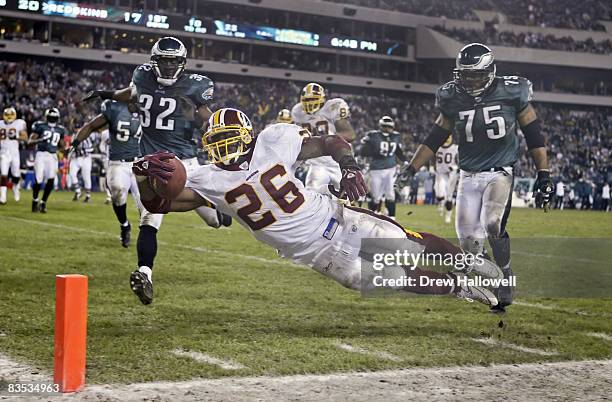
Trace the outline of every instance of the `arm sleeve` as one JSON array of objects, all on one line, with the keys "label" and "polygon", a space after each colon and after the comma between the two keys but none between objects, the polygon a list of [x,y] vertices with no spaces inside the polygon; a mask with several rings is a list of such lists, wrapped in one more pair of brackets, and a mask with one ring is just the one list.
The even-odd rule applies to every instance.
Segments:
[{"label": "arm sleeve", "polygon": [[528,150],[536,148],[545,147],[546,143],[545,137],[541,134],[540,123],[538,119],[536,119],[524,127],[520,127],[523,133],[527,144]]},{"label": "arm sleeve", "polygon": [[423,144],[430,148],[435,153],[441,145],[442,146],[448,138],[451,133],[438,125],[434,123],[432,130],[423,142]]}]

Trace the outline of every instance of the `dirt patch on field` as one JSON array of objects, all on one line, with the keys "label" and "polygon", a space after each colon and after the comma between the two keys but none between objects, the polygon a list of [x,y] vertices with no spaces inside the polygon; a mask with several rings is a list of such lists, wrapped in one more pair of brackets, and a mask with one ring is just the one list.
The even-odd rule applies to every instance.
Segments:
[{"label": "dirt patch on field", "polygon": [[[531,364],[499,365],[484,367],[421,368],[372,372],[322,375],[300,375],[294,376],[229,378],[208,380],[204,379],[180,382],[163,382],[134,384],[98,385],[89,386],[84,392],[69,395],[27,399],[32,400],[72,401],[140,401],[144,400],[165,401],[269,401],[273,400],[296,401],[350,401],[465,400],[607,400],[612,394],[612,360]],[[0,357],[0,377],[24,381],[31,380],[31,371]],[[45,378],[37,373],[36,379]]]}]

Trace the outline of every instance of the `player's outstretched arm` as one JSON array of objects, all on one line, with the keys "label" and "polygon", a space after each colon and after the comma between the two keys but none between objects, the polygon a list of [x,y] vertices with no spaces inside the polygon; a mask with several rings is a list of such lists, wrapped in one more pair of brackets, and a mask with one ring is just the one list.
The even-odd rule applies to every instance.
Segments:
[{"label": "player's outstretched arm", "polygon": [[550,175],[544,136],[541,133],[540,124],[533,106],[530,104],[518,114],[517,119],[525,138],[529,152],[535,163],[537,170],[537,177],[534,186],[534,191],[541,200],[545,211],[547,211],[552,196],[553,188],[552,182]]},{"label": "player's outstretched arm", "polygon": [[365,195],[368,191],[361,171],[356,161],[351,147],[349,143],[339,136],[322,136],[318,137],[308,137],[304,138],[298,160],[302,160],[314,158],[322,156],[330,156],[339,164],[342,174],[342,178],[340,182],[340,186],[339,199],[344,195],[351,201],[354,201]]},{"label": "player's outstretched arm", "polygon": [[347,119],[340,119],[334,123],[336,129],[337,135],[341,136],[344,139],[349,143],[354,141],[356,137],[355,132],[349,120]]},{"label": "player's outstretched arm", "polygon": [[427,138],[418,147],[409,164],[403,167],[398,178],[398,183],[403,186],[408,184],[414,174],[426,163],[433,158],[439,147],[442,146],[451,134],[451,121],[442,114],[439,114],[431,131]]},{"label": "player's outstretched arm", "polygon": [[103,114],[99,114],[79,129],[74,137],[68,150],[68,159],[70,159],[72,155],[76,150],[77,146],[91,135],[91,133],[105,126],[108,122],[107,118]]},{"label": "player's outstretched arm", "polygon": [[85,102],[93,100],[99,98],[103,100],[111,99],[120,102],[124,103],[128,103],[134,101],[136,97],[135,92],[132,86],[130,86],[125,88],[117,90],[94,90],[89,92],[80,102]]}]

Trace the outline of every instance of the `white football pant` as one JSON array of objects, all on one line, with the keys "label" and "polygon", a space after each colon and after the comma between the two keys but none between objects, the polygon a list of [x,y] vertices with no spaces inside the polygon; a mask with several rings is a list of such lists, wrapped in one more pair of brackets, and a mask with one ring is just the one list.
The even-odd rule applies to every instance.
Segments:
[{"label": "white football pant", "polygon": [[370,170],[370,193],[373,202],[377,204],[384,198],[388,201],[395,201],[395,194],[394,187],[396,168],[392,166],[392,168],[376,170]]},{"label": "white football pant", "polygon": [[44,184],[48,180],[55,180],[56,176],[57,176],[58,164],[57,154],[44,151],[38,151],[35,156],[34,166],[36,181],[40,184]]},{"label": "white football pant", "polygon": [[0,176],[8,176],[10,168],[11,174],[16,177],[20,177],[21,173],[20,168],[20,155],[18,150],[11,150],[13,151],[5,150],[0,150]]},{"label": "white football pant", "polygon": [[142,212],[144,208],[143,208],[140,200],[140,196],[136,178],[132,171],[132,162],[113,161],[109,161],[106,176],[107,185],[110,192],[112,201],[114,205],[118,206],[126,204],[127,200],[128,192],[131,192],[138,209]]},{"label": "white football pant", "polygon": [[462,248],[473,253],[482,252],[485,238],[496,238],[505,233],[505,227],[510,208],[513,186],[513,177],[511,168],[507,168],[509,171],[469,173],[464,171],[460,171],[459,183],[457,193],[456,218],[456,231]]},{"label": "white football pant", "polygon": [[91,155],[86,156],[72,157],[69,168],[71,183],[79,192],[80,190],[78,178],[78,172],[81,171],[81,175],[84,183],[84,188],[88,191],[90,191],[92,186],[91,181],[92,159]]}]

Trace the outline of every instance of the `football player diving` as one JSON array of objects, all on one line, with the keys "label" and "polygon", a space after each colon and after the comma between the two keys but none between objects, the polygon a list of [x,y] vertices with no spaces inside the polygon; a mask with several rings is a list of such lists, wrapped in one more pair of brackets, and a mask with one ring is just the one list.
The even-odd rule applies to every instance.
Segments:
[{"label": "football player diving", "polygon": [[[309,83],[301,90],[300,101],[292,108],[291,115],[294,124],[300,125],[314,136],[338,135],[350,143],[355,140],[355,133],[350,123],[350,110],[348,104],[341,98],[326,99],[325,89],[317,83]],[[306,178],[306,187],[325,192],[329,183],[337,188],[341,177],[341,173],[337,163],[330,156],[324,156],[308,160],[309,167]]]},{"label": "football player diving", "polygon": [[[149,187],[141,187],[141,199],[147,209],[160,213],[172,211],[188,211],[211,202],[224,212],[231,215],[258,240],[278,250],[280,256],[310,267],[350,289],[367,290],[376,285],[367,274],[362,278],[361,259],[372,261],[373,252],[396,252],[389,239],[397,239],[408,252],[415,253],[423,252],[462,254],[462,250],[443,239],[427,233],[418,233],[406,230],[395,221],[367,210],[351,207],[327,195],[306,187],[292,175],[297,161],[326,156],[332,158],[341,168],[340,191],[353,201],[364,195],[367,191],[362,174],[356,162],[350,145],[340,136],[303,136],[303,129],[296,125],[280,123],[267,127],[258,136],[253,131],[249,118],[237,109],[226,108],[215,111],[209,120],[208,130],[204,135],[203,144],[212,163],[198,167],[188,180],[186,186],[175,200],[163,199]],[[457,271],[441,273],[391,264],[388,275],[398,277],[444,279],[446,284],[423,284],[391,286],[395,290],[426,294],[445,294],[479,301],[489,306],[498,304],[495,295],[486,288],[465,285],[465,281],[458,281]],[[171,152],[157,152],[134,164],[134,171],[162,181],[172,179],[174,166],[167,161],[175,156]],[[474,264],[472,272],[499,279],[503,277],[501,269],[491,261],[483,260],[483,264]],[[362,254],[362,239],[372,239],[375,243],[374,249]]]},{"label": "football player diving", "polygon": [[132,171],[132,163],[136,161],[140,153],[139,148],[139,143],[142,131],[141,130],[140,119],[137,106],[133,103],[127,104],[106,99],[101,105],[101,112],[79,129],[71,144],[69,154],[74,153],[82,143],[86,142],[92,133],[98,131],[108,124],[109,136],[109,146],[108,155],[109,159],[106,177],[107,186],[110,190],[113,209],[120,224],[120,237],[121,245],[126,248],[130,245],[131,237],[131,226],[127,217],[127,201],[128,193],[131,192],[140,213],[142,213],[142,206],[140,202],[138,187],[135,176]]},{"label": "football player diving", "polygon": [[20,195],[19,180],[21,176],[20,164],[19,141],[26,141],[28,138],[26,121],[17,118],[17,113],[14,107],[9,107],[4,109],[3,114],[3,118],[0,122],[0,204],[5,204],[7,201],[7,190],[9,169],[11,174],[13,183],[13,195],[16,202],[20,202]]},{"label": "football player diving", "polygon": [[[65,148],[64,138],[67,134],[66,128],[59,124],[60,116],[60,111],[56,108],[50,108],[44,112],[45,121],[37,121],[32,125],[30,138],[28,140],[28,144],[37,144],[37,150],[34,163],[35,177],[33,188],[32,212],[36,212],[47,213],[47,208],[46,203],[54,187],[54,183],[57,176],[58,166],[58,159],[57,152]],[[44,185],[42,200],[38,198],[40,189]]]},{"label": "football player diving", "polygon": [[[546,211],[552,192],[552,187],[544,138],[540,131],[540,122],[532,105],[532,85],[528,79],[516,76],[497,76],[493,53],[489,47],[478,43],[471,43],[462,48],[457,56],[454,80],[441,86],[436,92],[436,103],[440,113],[429,135],[418,148],[410,163],[400,175],[400,183],[407,183],[419,168],[432,158],[453,131],[458,147],[460,173],[457,193],[456,230],[462,248],[473,253],[483,252],[485,237],[489,241],[495,261],[503,270],[505,278],[512,275],[510,263],[510,242],[506,227],[511,205],[513,186],[513,167],[520,154],[520,141],[517,131],[517,123],[524,135],[529,153],[537,166],[537,175],[534,192],[541,198]],[[512,302],[513,292],[511,287],[501,285],[496,292],[500,303],[492,308],[492,312],[503,312]]]},{"label": "football player diving", "polygon": [[371,200],[368,208],[379,213],[382,209],[382,202],[384,198],[388,216],[395,220],[396,205],[394,184],[396,176],[397,160],[403,163],[408,160],[404,154],[401,134],[395,130],[395,121],[389,116],[383,116],[379,121],[379,129],[368,131],[362,139],[359,149],[359,155],[370,158],[370,190]]},{"label": "football player diving", "polygon": [[[110,99],[125,103],[135,102],[140,110],[140,123],[142,130],[142,136],[140,142],[140,155],[147,155],[161,150],[174,153],[185,166],[188,178],[192,175],[198,166],[197,157],[197,147],[193,137],[194,129],[200,129],[212,114],[209,106],[213,98],[213,82],[208,77],[197,74],[186,74],[187,50],[181,41],[173,37],[165,37],[158,40],[152,48],[150,62],[141,65],[135,69],[130,86],[114,91],[92,91],[83,100],[90,100],[95,98]],[[141,216],[137,243],[138,269],[130,275],[130,287],[143,304],[150,304],[153,299],[152,271],[157,251],[157,234],[162,222],[163,215],[144,210]],[[204,207],[196,209],[197,214],[210,226],[217,227],[231,224],[229,217],[222,216],[213,208]],[[140,188],[147,177],[138,177]]]}]

